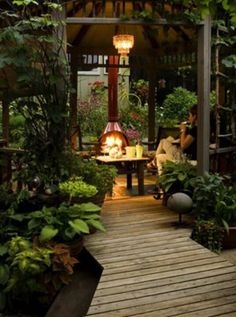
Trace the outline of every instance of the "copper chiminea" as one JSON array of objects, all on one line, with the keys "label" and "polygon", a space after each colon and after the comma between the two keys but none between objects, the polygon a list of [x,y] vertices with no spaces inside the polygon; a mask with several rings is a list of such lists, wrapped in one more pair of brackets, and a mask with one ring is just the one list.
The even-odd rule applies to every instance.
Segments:
[{"label": "copper chiminea", "polygon": [[109,56],[109,65],[113,64],[116,67],[108,67],[108,121],[107,125],[99,139],[99,151],[106,154],[109,154],[111,149],[116,146],[119,150],[124,151],[125,146],[127,146],[129,142],[126,136],[122,130],[120,125],[118,121],[118,80],[118,70],[119,70],[118,66],[119,56]]}]

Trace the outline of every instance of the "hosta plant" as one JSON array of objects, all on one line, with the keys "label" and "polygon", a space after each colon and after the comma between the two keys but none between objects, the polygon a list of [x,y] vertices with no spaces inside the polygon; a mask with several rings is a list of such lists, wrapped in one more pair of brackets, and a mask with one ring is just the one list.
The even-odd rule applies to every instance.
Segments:
[{"label": "hosta plant", "polygon": [[95,186],[88,184],[87,183],[83,181],[81,177],[73,177],[67,181],[60,183],[59,186],[60,192],[63,194],[69,195],[70,199],[73,197],[77,197],[81,198],[83,197],[87,198],[92,197],[97,194],[98,191],[97,190]]},{"label": "hosta plant", "polygon": [[37,211],[33,212],[28,215],[29,220],[28,225],[29,235],[39,235],[40,242],[52,240],[64,242],[73,240],[78,236],[85,234],[89,234],[91,228],[95,228],[102,231],[106,231],[101,221],[100,212],[101,208],[96,205],[92,203],[87,203],[70,205],[66,203],[62,203],[59,207],[43,207],[42,210]]}]

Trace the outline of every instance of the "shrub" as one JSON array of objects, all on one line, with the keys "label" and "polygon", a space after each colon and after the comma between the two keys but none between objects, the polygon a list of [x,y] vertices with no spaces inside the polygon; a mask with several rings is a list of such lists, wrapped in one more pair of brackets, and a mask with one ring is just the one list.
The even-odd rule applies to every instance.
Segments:
[{"label": "shrub", "polygon": [[166,98],[163,103],[163,107],[159,113],[158,114],[158,120],[161,125],[168,125],[166,126],[177,124],[182,121],[186,119],[188,116],[189,109],[195,104],[197,103],[197,97],[195,93],[187,90],[187,89],[180,87],[178,87],[174,89],[173,93],[169,94]]},{"label": "shrub", "polygon": [[194,225],[192,233],[191,238],[200,244],[214,252],[218,253],[221,251],[222,247],[222,243],[224,234],[224,230],[223,229],[214,219],[209,219],[211,220],[197,220]]}]

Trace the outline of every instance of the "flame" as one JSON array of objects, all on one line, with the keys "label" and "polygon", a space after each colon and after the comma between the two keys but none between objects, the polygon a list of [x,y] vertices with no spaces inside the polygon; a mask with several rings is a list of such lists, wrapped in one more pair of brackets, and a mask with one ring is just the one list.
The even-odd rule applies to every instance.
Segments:
[{"label": "flame", "polygon": [[111,136],[107,136],[105,140],[102,145],[102,148],[103,152],[108,153],[109,153],[109,152],[112,148],[116,147],[120,150],[122,146],[122,139],[118,137]]},{"label": "flame", "polygon": [[122,140],[120,138],[111,136],[110,137],[108,136],[105,141],[105,142],[108,147],[112,147],[115,146],[121,147],[122,144]]}]

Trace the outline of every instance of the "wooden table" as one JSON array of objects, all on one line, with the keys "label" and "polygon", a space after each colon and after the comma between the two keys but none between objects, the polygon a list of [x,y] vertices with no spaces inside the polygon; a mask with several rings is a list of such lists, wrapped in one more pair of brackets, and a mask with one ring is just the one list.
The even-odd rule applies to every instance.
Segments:
[{"label": "wooden table", "polygon": [[114,165],[118,168],[118,173],[122,174],[120,173],[126,174],[127,178],[127,189],[131,189],[132,187],[132,173],[136,172],[137,173],[138,183],[138,194],[140,195],[144,195],[144,170],[145,162],[150,160],[146,157],[138,158],[128,158],[125,156],[121,156],[123,157],[118,159],[114,158],[110,158],[109,156],[98,156],[94,158],[98,163]]}]

